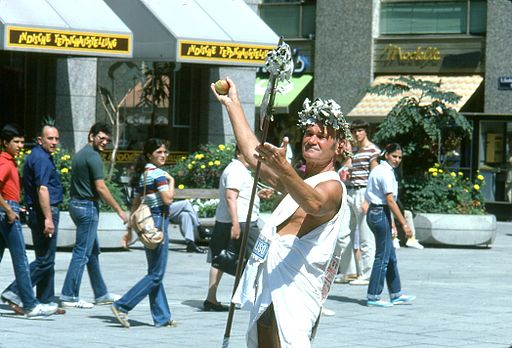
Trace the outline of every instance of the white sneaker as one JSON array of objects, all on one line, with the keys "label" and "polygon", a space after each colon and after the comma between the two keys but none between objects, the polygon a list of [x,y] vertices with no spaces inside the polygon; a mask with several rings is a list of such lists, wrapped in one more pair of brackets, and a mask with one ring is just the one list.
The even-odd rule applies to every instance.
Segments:
[{"label": "white sneaker", "polygon": [[112,293],[108,293],[104,295],[96,299],[95,298],[94,304],[99,305],[109,305],[118,300],[123,296],[116,294]]},{"label": "white sneaker", "polygon": [[393,244],[393,247],[396,249],[400,249],[401,245],[400,247],[400,240],[397,238],[393,238],[392,240]]},{"label": "white sneaker", "polygon": [[406,246],[409,247],[421,250],[422,249],[424,249],[424,246],[419,243],[417,239],[413,238],[409,238],[406,243]]},{"label": "white sneaker", "polygon": [[90,309],[94,307],[94,304],[88,302],[83,300],[78,300],[80,301],[62,301],[60,302],[62,307],[75,308],[86,309]]},{"label": "white sneaker", "polygon": [[53,314],[57,311],[58,307],[57,305],[45,304],[38,304],[37,306],[33,308],[30,312],[26,313],[26,317],[29,318],[45,317]]},{"label": "white sneaker", "polygon": [[369,284],[369,280],[365,278],[361,277],[358,277],[357,279],[350,281],[350,285],[357,285],[365,286]]},{"label": "white sneaker", "polygon": [[335,316],[335,311],[329,309],[325,307],[322,307],[321,314],[324,316]]}]

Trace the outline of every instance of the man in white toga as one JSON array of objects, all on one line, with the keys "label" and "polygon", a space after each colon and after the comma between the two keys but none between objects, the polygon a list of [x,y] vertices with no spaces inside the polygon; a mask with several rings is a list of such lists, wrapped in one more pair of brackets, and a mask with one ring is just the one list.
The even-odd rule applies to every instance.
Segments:
[{"label": "man in white toga", "polygon": [[261,178],[286,196],[274,212],[261,232],[243,276],[238,293],[243,307],[252,309],[246,343],[250,347],[309,347],[313,330],[337,267],[331,267],[339,229],[348,226],[349,217],[346,199],[346,190],[335,170],[335,159],[345,151],[346,138],[350,136],[350,131],[337,104],[332,101],[315,100],[311,105],[308,99],[304,103],[304,110],[299,113],[299,125],[304,131],[302,142],[302,155],[306,164],[305,179],[301,178],[285,158],[288,139],[284,138],[280,148],[268,143],[260,145],[245,117],[234,82],[227,77],[230,86],[228,95],[217,94],[212,83],[212,91],[228,112],[237,142],[242,153],[251,167],[256,167],[258,160],[262,161]]}]

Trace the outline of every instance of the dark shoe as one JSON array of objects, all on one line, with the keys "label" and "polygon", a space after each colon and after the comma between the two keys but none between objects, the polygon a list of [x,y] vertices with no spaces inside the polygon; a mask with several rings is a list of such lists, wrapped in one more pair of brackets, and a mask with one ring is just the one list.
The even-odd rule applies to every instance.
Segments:
[{"label": "dark shoe", "polygon": [[222,305],[220,302],[216,304],[211,302],[207,300],[206,299],[203,303],[203,310],[205,311],[209,311],[224,312],[229,311],[229,307],[225,305]]},{"label": "dark shoe", "polygon": [[25,313],[24,309],[22,307],[6,298],[7,297],[2,296],[1,299],[4,303],[8,305],[16,314],[24,315]]},{"label": "dark shoe", "polygon": [[189,253],[198,253],[202,254],[206,252],[206,250],[202,248],[197,246],[194,242],[191,241],[187,243],[187,246],[186,251]]},{"label": "dark shoe", "polygon": [[200,224],[197,228],[200,238],[205,239],[210,239],[212,235],[212,230],[201,225]]}]

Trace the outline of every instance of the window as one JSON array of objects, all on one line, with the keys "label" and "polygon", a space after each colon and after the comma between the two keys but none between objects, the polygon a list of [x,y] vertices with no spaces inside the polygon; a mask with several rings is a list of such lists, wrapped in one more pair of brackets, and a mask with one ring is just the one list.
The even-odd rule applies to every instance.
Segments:
[{"label": "window", "polygon": [[465,0],[461,1],[441,1],[419,2],[410,1],[406,2],[402,1],[391,1],[381,3],[380,34],[385,35],[424,34],[457,34],[480,35],[485,34],[486,28],[486,2],[483,0]]},{"label": "window", "polygon": [[316,6],[314,2],[289,1],[267,1],[259,5],[260,17],[279,35],[289,38],[310,38],[314,37],[315,32],[316,10]]},{"label": "window", "polygon": [[486,185],[483,190],[487,201],[491,202],[496,201],[506,201],[512,204],[512,122],[496,121],[483,121],[481,124],[480,138],[479,167],[480,172],[485,178]]},{"label": "window", "polygon": [[42,120],[48,116],[55,117],[55,111],[56,55],[0,51],[0,126],[10,122],[16,123],[24,130],[26,143],[31,143],[40,130]]}]

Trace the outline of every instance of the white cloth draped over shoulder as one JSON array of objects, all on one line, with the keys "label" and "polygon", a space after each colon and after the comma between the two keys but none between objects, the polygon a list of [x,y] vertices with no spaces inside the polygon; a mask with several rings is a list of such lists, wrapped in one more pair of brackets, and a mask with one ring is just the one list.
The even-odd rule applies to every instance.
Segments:
[{"label": "white cloth draped over shoulder", "polygon": [[326,275],[328,266],[333,256],[338,235],[342,223],[348,225],[347,214],[340,213],[347,207],[347,196],[346,189],[336,172],[331,171],[318,174],[304,181],[313,188],[322,182],[333,180],[338,181],[343,189],[342,203],[338,212],[331,220],[319,226],[300,238],[293,235],[280,236],[275,229],[293,214],[299,206],[290,195],[286,196],[274,211],[260,234],[260,238],[253,249],[253,253],[248,261],[239,286],[233,298],[233,302],[241,304],[242,308],[251,312],[247,338],[247,347],[258,347],[256,321],[272,302],[273,304],[282,347],[310,347],[310,337],[312,329],[320,313],[320,309],[327,294],[322,295],[322,288],[325,292],[324,282],[330,277]]}]

